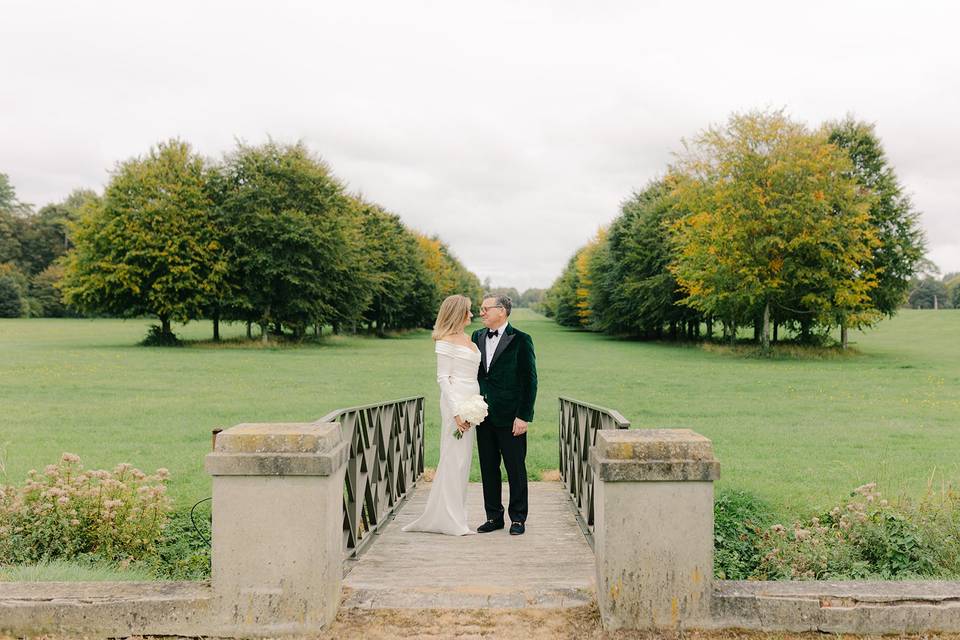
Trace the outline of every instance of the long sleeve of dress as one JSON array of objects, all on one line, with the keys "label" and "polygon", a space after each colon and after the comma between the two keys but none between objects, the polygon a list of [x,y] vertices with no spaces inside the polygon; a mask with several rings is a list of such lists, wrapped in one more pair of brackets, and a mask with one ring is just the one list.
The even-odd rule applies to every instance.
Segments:
[{"label": "long sleeve of dress", "polygon": [[454,359],[449,355],[437,352],[437,381],[441,391],[441,400],[451,411],[454,415],[462,398],[456,393],[453,381],[454,371]]}]

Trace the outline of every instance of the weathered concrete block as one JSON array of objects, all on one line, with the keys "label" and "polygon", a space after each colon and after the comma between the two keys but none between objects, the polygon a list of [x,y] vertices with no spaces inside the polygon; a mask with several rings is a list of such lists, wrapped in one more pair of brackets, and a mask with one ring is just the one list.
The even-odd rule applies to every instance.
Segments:
[{"label": "weathered concrete block", "polygon": [[348,443],[341,440],[338,424],[241,424],[218,435],[215,451],[206,457],[206,468],[213,478],[212,585],[219,612],[218,634],[256,636],[312,633],[320,630],[334,618],[340,596],[342,573],[342,511],[344,475]]},{"label": "weathered concrete block", "polygon": [[709,623],[713,569],[713,480],[719,476],[719,463],[714,459],[711,441],[689,430],[605,430],[597,432],[597,442],[589,455],[597,478],[594,491],[595,527],[594,535],[597,577],[597,597],[604,626],[608,629],[676,629],[705,626]]}]

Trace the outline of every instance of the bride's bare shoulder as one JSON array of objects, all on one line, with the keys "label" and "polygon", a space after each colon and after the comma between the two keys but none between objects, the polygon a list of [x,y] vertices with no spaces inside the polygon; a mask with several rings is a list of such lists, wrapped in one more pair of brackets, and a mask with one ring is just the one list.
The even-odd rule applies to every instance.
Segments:
[{"label": "bride's bare shoulder", "polygon": [[438,342],[445,342],[451,344],[473,349],[473,344],[469,338],[464,334],[454,335],[446,336],[438,340]]}]

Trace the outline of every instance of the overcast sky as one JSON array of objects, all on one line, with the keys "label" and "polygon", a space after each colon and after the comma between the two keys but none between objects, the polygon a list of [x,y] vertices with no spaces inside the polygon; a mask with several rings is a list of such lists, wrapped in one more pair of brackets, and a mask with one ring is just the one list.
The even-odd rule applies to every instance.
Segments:
[{"label": "overcast sky", "polygon": [[791,116],[812,125],[849,114],[875,123],[893,165],[921,213],[932,259],[945,271],[960,270],[960,13],[952,2],[749,2],[408,2],[181,2],[1,1],[0,12],[0,171],[9,175],[21,199],[40,206],[83,186],[102,190],[116,162],[141,153],[160,140],[178,135],[214,159],[240,139],[250,142],[301,140],[328,161],[347,186],[399,214],[411,227],[442,237],[471,270],[503,286],[548,287],[575,249],[616,216],[621,201],[663,171],[681,140],[739,110],[785,107]]}]

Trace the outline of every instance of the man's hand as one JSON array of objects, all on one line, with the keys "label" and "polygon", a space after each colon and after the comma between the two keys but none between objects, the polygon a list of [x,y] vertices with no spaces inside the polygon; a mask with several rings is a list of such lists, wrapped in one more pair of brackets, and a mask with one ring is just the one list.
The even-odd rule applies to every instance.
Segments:
[{"label": "man's hand", "polygon": [[515,418],[513,426],[512,432],[514,436],[519,436],[524,434],[527,432],[528,424],[527,422],[519,418]]},{"label": "man's hand", "polygon": [[462,433],[468,431],[471,425],[465,421],[459,416],[455,416],[455,419],[458,430]]}]

